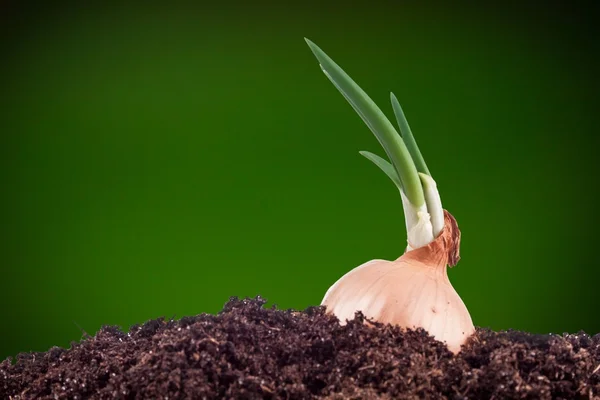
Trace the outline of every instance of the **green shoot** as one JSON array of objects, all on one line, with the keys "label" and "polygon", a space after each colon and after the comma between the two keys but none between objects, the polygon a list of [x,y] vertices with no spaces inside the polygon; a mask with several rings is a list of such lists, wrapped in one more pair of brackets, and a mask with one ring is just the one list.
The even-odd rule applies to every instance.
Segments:
[{"label": "green shoot", "polygon": [[411,204],[419,207],[425,204],[424,195],[417,169],[409,151],[402,138],[380,109],[372,100],[330,57],[311,41],[305,38],[308,45],[319,62],[324,73],[352,106],[377,138],[389,157],[401,183],[404,192]]}]

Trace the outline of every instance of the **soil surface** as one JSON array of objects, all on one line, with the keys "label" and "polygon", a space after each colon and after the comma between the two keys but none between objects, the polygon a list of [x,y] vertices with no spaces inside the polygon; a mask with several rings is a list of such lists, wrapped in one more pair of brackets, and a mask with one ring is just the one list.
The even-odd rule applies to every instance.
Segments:
[{"label": "soil surface", "polygon": [[359,312],[354,320],[343,326],[320,307],[311,307],[302,312],[265,307],[262,298],[239,300],[233,297],[218,315],[203,314],[178,320],[152,320],[125,333],[117,327],[103,327],[94,337],[87,337],[67,350],[55,347],[44,353],[24,353],[0,363],[0,399],[275,399],[585,399],[600,399],[600,334],[592,337],[585,334],[537,335],[514,331],[500,332],[480,329],[456,357],[423,330],[407,331],[395,327],[369,323]]}]

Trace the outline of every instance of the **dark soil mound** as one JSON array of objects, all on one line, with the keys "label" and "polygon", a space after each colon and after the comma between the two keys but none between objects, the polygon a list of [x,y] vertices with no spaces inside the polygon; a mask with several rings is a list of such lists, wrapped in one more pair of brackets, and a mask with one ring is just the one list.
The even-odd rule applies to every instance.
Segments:
[{"label": "dark soil mound", "polygon": [[104,327],[94,336],[73,344],[70,350],[54,348],[44,353],[19,354],[14,365],[9,358],[0,364],[0,399],[46,398],[51,399],[183,399],[306,399],[317,398],[340,399],[438,399],[551,399],[597,398],[600,394],[600,335],[533,335],[514,331],[497,333],[481,328],[458,356],[452,355],[443,344],[434,340],[423,330],[405,331],[394,327],[368,323],[359,312],[355,320],[342,327],[319,307],[309,308],[303,312],[266,309],[263,299],[231,300],[219,314],[183,318],[179,321],[153,320],[124,333],[115,327]]}]

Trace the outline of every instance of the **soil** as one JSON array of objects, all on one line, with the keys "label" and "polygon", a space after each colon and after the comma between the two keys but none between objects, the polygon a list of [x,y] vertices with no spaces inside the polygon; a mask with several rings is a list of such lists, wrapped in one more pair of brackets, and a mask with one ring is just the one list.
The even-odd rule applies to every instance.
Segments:
[{"label": "soil", "polygon": [[354,320],[343,326],[320,307],[311,307],[302,312],[265,307],[265,300],[259,298],[242,300],[233,297],[218,315],[203,314],[178,320],[157,319],[123,332],[117,327],[105,326],[93,337],[87,336],[67,349],[55,347],[44,353],[24,353],[0,363],[0,399],[243,399],[596,399],[600,398],[600,334],[592,337],[585,334],[535,335],[516,331],[496,332],[480,328],[458,355],[451,354],[444,345],[430,337],[424,330],[402,330],[396,327],[372,323],[358,312]]}]

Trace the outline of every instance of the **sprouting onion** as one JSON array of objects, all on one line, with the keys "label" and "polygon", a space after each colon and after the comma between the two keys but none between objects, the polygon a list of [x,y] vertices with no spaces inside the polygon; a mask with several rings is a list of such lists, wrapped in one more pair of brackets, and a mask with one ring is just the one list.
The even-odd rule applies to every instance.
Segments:
[{"label": "sprouting onion", "polygon": [[395,261],[372,260],[348,272],[329,288],[322,302],[327,311],[337,316],[341,323],[353,317],[356,311],[360,311],[367,317],[380,322],[390,323],[407,328],[424,328],[437,339],[445,342],[451,351],[458,352],[465,341],[475,330],[468,310],[448,279],[447,266],[455,266],[459,259],[460,231],[454,217],[447,211],[443,209],[437,186],[418,147],[403,111],[395,95],[391,93],[391,103],[401,134],[397,132],[393,125],[365,92],[324,52],[310,40],[305,39],[318,61],[323,72],[349,103],[370,129],[383,147],[389,161],[375,154],[364,151],[359,152],[383,171],[397,187],[400,192],[404,211],[407,234],[407,247],[405,253]]}]

